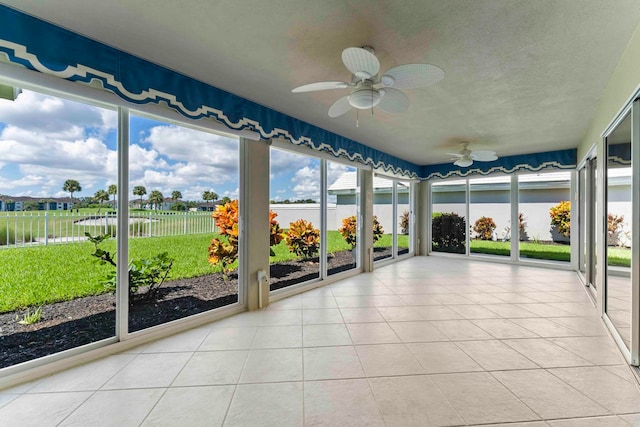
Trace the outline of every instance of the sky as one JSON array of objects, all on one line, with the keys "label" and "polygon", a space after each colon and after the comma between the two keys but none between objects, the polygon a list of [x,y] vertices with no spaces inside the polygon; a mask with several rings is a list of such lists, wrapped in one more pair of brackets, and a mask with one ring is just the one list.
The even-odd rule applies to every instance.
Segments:
[{"label": "sky", "polygon": [[[70,195],[61,189],[65,180],[74,179],[81,183],[82,191],[74,193],[74,197],[90,197],[97,191],[117,183],[117,115],[115,110],[109,110],[30,91],[24,90],[15,101],[0,99],[0,194],[13,196],[52,197],[66,197]],[[239,190],[238,174],[239,150],[237,139],[191,129],[137,116],[132,111],[130,122],[130,145],[129,149],[130,189],[141,184],[147,189],[147,194],[158,189],[167,198],[176,190],[182,193],[182,200],[201,201],[203,191],[214,191],[221,197],[237,198]],[[281,150],[271,149],[271,200],[319,199],[320,160]],[[329,161],[328,178],[330,186],[343,172],[355,169]],[[139,198],[130,194],[131,199]]]}]

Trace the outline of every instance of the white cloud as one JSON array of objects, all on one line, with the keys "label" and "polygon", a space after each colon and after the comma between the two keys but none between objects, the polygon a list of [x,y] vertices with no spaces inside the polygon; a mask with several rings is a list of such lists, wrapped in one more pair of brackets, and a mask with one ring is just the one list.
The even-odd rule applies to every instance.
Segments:
[{"label": "white cloud", "polygon": [[297,199],[313,199],[318,200],[320,196],[320,172],[318,167],[310,167],[306,166],[297,170],[291,180],[291,182],[296,184],[293,188],[294,198]]},{"label": "white cloud", "polygon": [[283,174],[293,172],[294,169],[306,166],[319,165],[319,160],[306,156],[283,150],[272,148],[270,154],[270,160],[271,178],[273,179]]},{"label": "white cloud", "polygon": [[328,186],[331,186],[342,174],[346,172],[355,171],[356,169],[352,167],[339,163],[333,162],[328,162],[327,169],[327,176]]},{"label": "white cloud", "polygon": [[[24,90],[16,101],[0,101],[0,191],[16,195],[66,195],[61,189],[65,179],[77,179],[84,189],[77,196],[89,195],[117,181],[117,153],[114,146],[114,131],[117,126],[117,113],[111,111]],[[216,186],[219,193],[237,194],[238,177],[239,159],[239,148],[237,140],[173,125],[163,125],[141,130],[138,143],[132,143],[129,148],[130,186],[144,185],[149,192],[156,189],[168,196],[174,190],[182,191],[184,200],[201,200],[202,192]]]},{"label": "white cloud", "polygon": [[0,102],[0,122],[9,123],[16,127],[30,130],[35,133],[45,133],[51,138],[75,139],[84,137],[84,129],[89,128],[96,128],[104,131],[115,128],[117,121],[117,115],[115,111],[108,110],[30,91],[25,90],[13,101],[6,101]]}]

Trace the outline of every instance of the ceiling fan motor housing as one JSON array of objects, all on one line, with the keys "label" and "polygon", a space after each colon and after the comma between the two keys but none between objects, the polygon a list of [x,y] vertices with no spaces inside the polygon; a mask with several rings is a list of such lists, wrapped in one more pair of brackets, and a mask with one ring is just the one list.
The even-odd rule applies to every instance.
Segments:
[{"label": "ceiling fan motor housing", "polygon": [[349,104],[355,108],[360,109],[369,109],[375,107],[381,101],[381,96],[377,89],[370,88],[364,88],[360,89],[357,89],[349,95]]}]

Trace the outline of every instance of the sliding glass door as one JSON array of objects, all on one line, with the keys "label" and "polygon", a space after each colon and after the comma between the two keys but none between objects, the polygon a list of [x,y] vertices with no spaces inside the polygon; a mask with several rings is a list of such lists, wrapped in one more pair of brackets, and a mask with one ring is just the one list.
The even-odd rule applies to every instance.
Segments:
[{"label": "sliding glass door", "polygon": [[606,253],[607,265],[605,277],[605,313],[627,349],[631,349],[632,297],[631,264],[632,242],[632,157],[631,112],[629,112],[610,134],[605,138],[605,148],[607,156],[605,174],[605,211],[607,216],[606,239]]}]

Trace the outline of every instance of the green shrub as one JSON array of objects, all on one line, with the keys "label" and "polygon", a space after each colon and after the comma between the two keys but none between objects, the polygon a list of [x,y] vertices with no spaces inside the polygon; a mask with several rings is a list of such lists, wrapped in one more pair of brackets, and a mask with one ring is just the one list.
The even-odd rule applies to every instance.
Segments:
[{"label": "green shrub", "polygon": [[556,228],[559,233],[565,237],[570,237],[570,217],[571,203],[568,201],[561,201],[559,204],[551,208],[549,212],[551,220],[551,226]]},{"label": "green shrub", "polygon": [[477,233],[479,240],[492,240],[493,235],[495,228],[496,230],[496,225],[493,219],[489,217],[483,216],[476,221],[473,227],[473,231]]},{"label": "green shrub", "polygon": [[[140,297],[147,299],[156,298],[158,293],[159,289],[166,279],[172,267],[173,261],[169,256],[167,252],[162,252],[151,258],[145,259],[135,259],[130,261],[128,273],[130,303],[134,303]],[[116,263],[111,253],[100,248],[100,244],[109,238],[109,235],[93,236],[87,232],[85,234],[90,242],[94,243],[94,253],[91,255],[97,258],[100,264],[107,264],[112,266],[103,282],[105,290],[115,293],[117,284],[117,272]],[[145,293],[140,293],[142,288]]]},{"label": "green shrub", "polygon": [[290,251],[294,253],[298,256],[306,259],[311,257],[318,253],[320,245],[320,231],[314,227],[312,223],[302,219],[296,221],[291,223],[285,238],[286,243]]},{"label": "green shrub", "polygon": [[5,225],[0,225],[0,246],[3,246],[16,244],[16,239],[17,237],[17,243],[30,243],[34,241],[34,240],[30,232],[31,231],[19,229],[16,236],[16,230],[12,227]]},{"label": "green shrub", "polygon": [[402,214],[400,218],[400,222],[401,232],[402,234],[407,235],[409,234],[409,226],[410,212],[406,209]]},{"label": "green shrub", "polygon": [[[347,244],[351,245],[353,248],[356,244],[357,234],[357,223],[356,216],[350,216],[342,220],[342,226],[338,230],[345,240]],[[384,231],[376,216],[374,216],[373,219],[372,229],[373,231],[373,243],[377,242],[383,235]]]},{"label": "green shrub", "polygon": [[381,225],[378,220],[376,215],[374,215],[373,218],[373,243],[375,243],[384,235],[384,231]]},{"label": "green shrub", "polygon": [[432,225],[432,250],[437,252],[460,253],[465,253],[466,249],[465,245],[466,237],[466,223],[465,218],[455,213],[441,213],[438,215],[433,214]]},{"label": "green shrub", "polygon": [[526,225],[527,223],[523,213],[521,211],[518,216],[519,233],[519,237],[521,241],[527,241],[528,237],[526,231]]}]

